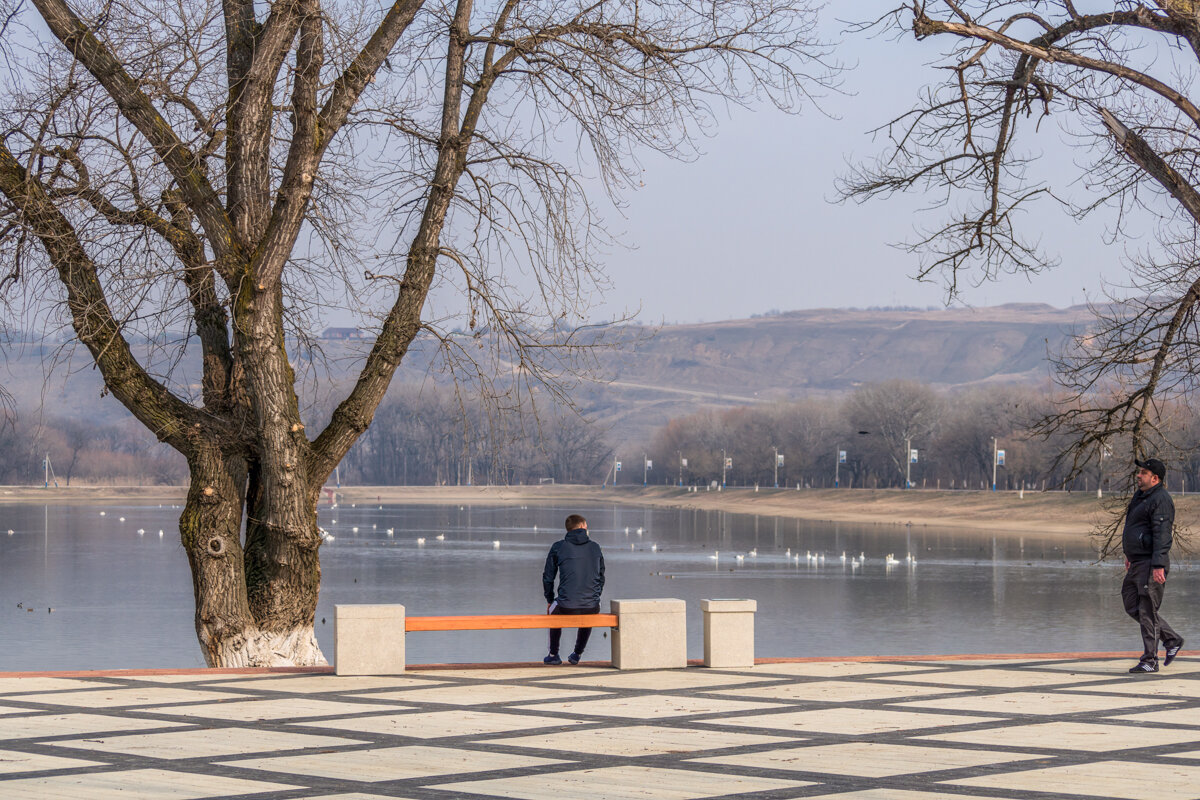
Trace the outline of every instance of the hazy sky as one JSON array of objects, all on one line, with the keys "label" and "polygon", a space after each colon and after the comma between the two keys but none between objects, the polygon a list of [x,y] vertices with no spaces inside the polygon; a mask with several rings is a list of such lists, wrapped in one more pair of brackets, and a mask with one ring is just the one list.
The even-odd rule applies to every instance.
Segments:
[{"label": "hazy sky", "polygon": [[[775,309],[893,305],[940,306],[945,298],[942,286],[914,281],[915,257],[888,245],[910,238],[921,199],[914,196],[872,201],[864,205],[836,203],[835,179],[847,171],[847,160],[866,159],[882,150],[868,132],[911,107],[921,87],[945,74],[925,64],[936,55],[937,42],[898,41],[843,34],[840,25],[829,18],[826,32],[843,42],[836,55],[854,68],[843,74],[844,95],[828,93],[821,103],[828,116],[811,107],[797,117],[766,110],[738,113],[723,122],[716,136],[704,143],[705,155],[693,164],[646,157],[645,187],[630,196],[625,218],[612,224],[636,250],[611,253],[607,269],[616,285],[606,309],[640,305],[644,321],[688,322],[738,318]],[[963,300],[974,307],[1011,302],[1045,302],[1059,307],[1080,303],[1099,292],[1102,277],[1120,279],[1122,254],[1146,243],[1137,241],[1106,245],[1102,217],[1080,224],[1048,203],[1043,218],[1027,220],[1046,248],[1063,260],[1058,270],[1032,278],[1011,277],[964,291]],[[1068,180],[1077,174],[1057,125],[1043,124],[1035,145],[1045,156],[1039,165]],[[833,3],[834,11],[870,14],[870,9],[892,5],[878,0],[855,0],[853,4]]]}]

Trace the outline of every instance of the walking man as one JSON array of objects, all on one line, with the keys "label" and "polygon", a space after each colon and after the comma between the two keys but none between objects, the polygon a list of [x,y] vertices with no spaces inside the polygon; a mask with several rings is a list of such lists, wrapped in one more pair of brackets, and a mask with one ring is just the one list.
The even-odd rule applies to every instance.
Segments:
[{"label": "walking man", "polygon": [[1171,664],[1180,651],[1184,641],[1158,613],[1170,567],[1169,553],[1172,543],[1174,506],[1164,484],[1167,469],[1161,460],[1151,458],[1144,461],[1135,460],[1137,490],[1128,505],[1122,539],[1126,571],[1121,590],[1124,610],[1139,623],[1144,647],[1143,655],[1137,665],[1130,669],[1130,673],[1153,673],[1159,670],[1157,654],[1159,641],[1164,645],[1163,667]]},{"label": "walking man", "polygon": [[[543,585],[548,614],[582,615],[599,613],[600,596],[605,582],[604,561],[600,546],[588,537],[586,520],[582,515],[572,514],[565,519],[566,536],[552,545],[547,557],[543,573]],[[559,650],[562,628],[551,628],[549,632],[549,653],[544,659],[545,664],[562,665]],[[578,664],[590,637],[591,628],[579,628],[574,649],[567,659],[571,665]],[[558,579],[557,595],[554,590],[556,575]]]}]

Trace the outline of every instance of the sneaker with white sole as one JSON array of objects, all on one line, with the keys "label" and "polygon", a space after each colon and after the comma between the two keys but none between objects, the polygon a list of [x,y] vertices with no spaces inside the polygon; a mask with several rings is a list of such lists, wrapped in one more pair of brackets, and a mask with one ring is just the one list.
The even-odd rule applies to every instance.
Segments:
[{"label": "sneaker with white sole", "polygon": [[1155,662],[1141,661],[1128,671],[1133,674],[1148,673],[1154,673],[1158,672],[1158,667]]}]

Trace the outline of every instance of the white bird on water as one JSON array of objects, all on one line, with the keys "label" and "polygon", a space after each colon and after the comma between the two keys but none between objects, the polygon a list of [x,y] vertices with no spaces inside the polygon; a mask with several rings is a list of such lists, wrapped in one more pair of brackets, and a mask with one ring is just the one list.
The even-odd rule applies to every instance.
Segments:
[{"label": "white bird on water", "polygon": [[844,564],[846,563],[847,557],[845,551],[842,551],[840,558],[840,561]]},{"label": "white bird on water", "polygon": [[434,538],[439,541],[444,541],[445,539],[445,535],[443,534],[439,534]]},{"label": "white bird on water", "polygon": [[418,545],[424,545],[426,541],[424,537],[418,537],[416,541]]},{"label": "white bird on water", "polygon": [[162,537],[164,534],[163,528],[162,530],[161,528],[158,532],[159,537]]},{"label": "white bird on water", "polygon": [[749,555],[752,557],[757,557],[757,550],[758,549],[754,548],[749,551]]},{"label": "white bird on water", "polygon": [[389,527],[386,531],[386,533],[389,537],[394,535],[394,529]]},{"label": "white bird on water", "polygon": [[644,530],[644,529],[640,527],[636,529],[636,534],[640,536],[641,535],[643,534]]},{"label": "white bird on water", "polygon": [[499,549],[500,547],[500,541],[498,540],[493,540],[492,545],[494,550],[495,549]]},{"label": "white bird on water", "polygon": [[141,528],[140,527],[137,531],[137,532],[139,535],[143,535],[145,532],[145,530]]},{"label": "white bird on water", "polygon": [[744,559],[744,555],[739,554],[735,556],[737,564],[738,563],[743,563]]},{"label": "white bird on water", "polygon": [[7,535],[11,536],[14,535],[14,530],[12,529],[8,529],[7,531]]},{"label": "white bird on water", "polygon": [[710,560],[719,561],[719,551],[714,551],[714,554],[710,556],[709,557]]},{"label": "white bird on water", "polygon": [[359,527],[352,527],[352,532],[357,533],[359,529],[357,528]]},{"label": "white bird on water", "polygon": [[[164,532],[161,528],[158,533],[158,535],[161,539],[164,535]],[[330,537],[330,540],[332,540],[332,537]]]},{"label": "white bird on water", "polygon": [[650,550],[651,548],[651,552],[656,552],[657,550],[657,544],[652,544]]},{"label": "white bird on water", "polygon": [[900,563],[894,556],[894,554],[888,553],[885,560],[887,566],[894,566]]},{"label": "white bird on water", "polygon": [[124,522],[125,521],[125,517],[121,516],[119,519],[120,522]]},{"label": "white bird on water", "polygon": [[104,516],[106,516],[106,512],[105,511],[101,511],[100,513],[99,511],[99,515],[103,517]]}]

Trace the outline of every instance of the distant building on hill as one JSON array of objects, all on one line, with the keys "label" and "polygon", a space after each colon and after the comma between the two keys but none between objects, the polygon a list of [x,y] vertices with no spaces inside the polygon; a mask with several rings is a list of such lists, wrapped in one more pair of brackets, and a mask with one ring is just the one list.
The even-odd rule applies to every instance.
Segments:
[{"label": "distant building on hill", "polygon": [[366,334],[360,329],[356,327],[328,327],[322,333],[320,338],[324,340],[360,340],[368,338]]}]

